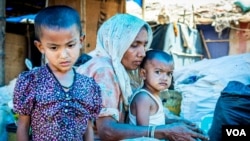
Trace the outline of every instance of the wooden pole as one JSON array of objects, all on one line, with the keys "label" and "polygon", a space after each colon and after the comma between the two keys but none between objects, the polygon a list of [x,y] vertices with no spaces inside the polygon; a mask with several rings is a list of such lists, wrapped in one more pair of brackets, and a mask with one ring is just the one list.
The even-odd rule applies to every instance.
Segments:
[{"label": "wooden pole", "polygon": [[6,1],[4,0],[0,0],[0,86],[5,85],[5,71],[4,58],[5,52],[4,54],[5,38],[5,28],[6,24],[5,17],[5,13]]},{"label": "wooden pole", "polygon": [[208,60],[209,59],[211,59],[211,55],[208,47],[206,41],[202,30],[200,30],[200,33],[203,44],[207,55]]},{"label": "wooden pole", "polygon": [[146,20],[145,19],[145,6],[146,8],[145,0],[142,0],[142,19]]}]

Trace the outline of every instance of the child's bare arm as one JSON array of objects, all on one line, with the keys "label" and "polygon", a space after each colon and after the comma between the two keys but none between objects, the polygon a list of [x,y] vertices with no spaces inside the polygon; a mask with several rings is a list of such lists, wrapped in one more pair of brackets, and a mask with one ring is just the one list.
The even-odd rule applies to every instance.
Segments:
[{"label": "child's bare arm", "polygon": [[17,141],[29,141],[29,137],[30,121],[30,116],[24,115],[19,115],[17,129]]},{"label": "child's bare arm", "polygon": [[94,134],[93,125],[91,120],[89,120],[88,123],[87,129],[84,135],[84,140],[87,141],[94,141]]}]

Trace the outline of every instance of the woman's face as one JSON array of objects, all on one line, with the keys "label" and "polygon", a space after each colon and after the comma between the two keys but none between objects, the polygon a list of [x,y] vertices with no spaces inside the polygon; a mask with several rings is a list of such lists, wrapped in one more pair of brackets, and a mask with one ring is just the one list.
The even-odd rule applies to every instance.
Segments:
[{"label": "woman's face", "polygon": [[148,35],[147,31],[145,27],[143,27],[139,32],[136,37],[135,39],[128,49],[125,53],[122,59],[121,63],[124,65],[125,69],[129,70],[133,70],[137,69],[140,65],[142,61],[145,56],[145,48],[148,42]]}]

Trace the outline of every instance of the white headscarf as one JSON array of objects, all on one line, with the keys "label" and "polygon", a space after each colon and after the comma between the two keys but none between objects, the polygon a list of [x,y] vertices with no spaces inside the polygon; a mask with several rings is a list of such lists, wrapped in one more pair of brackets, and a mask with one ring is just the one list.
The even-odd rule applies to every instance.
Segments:
[{"label": "white headscarf", "polygon": [[152,32],[151,28],[148,23],[137,17],[129,14],[117,14],[112,17],[103,23],[98,31],[97,38],[97,42],[95,50],[90,53],[90,55],[94,57],[97,56],[102,56],[106,57],[111,58],[114,70],[116,75],[117,75],[120,87],[122,92],[124,103],[127,107],[128,103],[128,99],[132,93],[132,89],[130,85],[130,79],[126,70],[122,64],[121,63],[122,58],[125,53],[131,45],[135,39],[142,27],[146,27],[146,29],[148,33],[148,43],[146,49],[148,49],[152,41]]}]

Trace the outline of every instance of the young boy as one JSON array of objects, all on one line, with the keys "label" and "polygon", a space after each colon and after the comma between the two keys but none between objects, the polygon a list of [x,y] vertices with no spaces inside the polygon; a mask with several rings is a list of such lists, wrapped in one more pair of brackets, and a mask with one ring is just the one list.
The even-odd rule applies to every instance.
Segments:
[{"label": "young boy", "polygon": [[[160,96],[160,92],[169,88],[171,84],[173,69],[174,71],[174,64],[172,56],[168,54],[163,51],[157,50],[150,50],[146,52],[146,55],[141,64],[140,69],[140,76],[144,79],[144,84],[142,88],[135,93],[132,97],[130,105],[129,114],[130,124],[148,126],[152,126],[163,125],[166,123],[164,110]],[[151,131],[155,129],[149,129]]]},{"label": "young boy", "polygon": [[[17,141],[28,141],[29,132],[31,128],[32,140],[36,141],[41,140],[57,140],[62,141],[67,140],[82,141],[84,138],[84,134],[86,131],[87,126],[91,129],[91,125],[90,120],[96,118],[101,109],[101,102],[100,88],[92,78],[76,73],[73,67],[80,54],[80,50],[84,39],[79,15],[77,11],[67,6],[51,6],[40,11],[35,18],[35,30],[36,40],[33,42],[38,49],[46,58],[48,63],[32,70],[23,72],[19,75],[14,91],[14,111],[19,114],[19,119],[18,123],[17,136]],[[93,140],[93,136],[86,134],[85,135],[85,140]],[[93,131],[88,129],[88,134]]]}]

